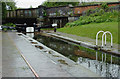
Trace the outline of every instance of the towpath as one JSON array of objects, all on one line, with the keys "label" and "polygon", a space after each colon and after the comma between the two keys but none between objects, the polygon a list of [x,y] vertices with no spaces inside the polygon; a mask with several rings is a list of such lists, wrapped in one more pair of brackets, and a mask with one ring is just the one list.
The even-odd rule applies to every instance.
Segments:
[{"label": "towpath", "polygon": [[[59,54],[53,50],[48,48],[40,43],[31,38],[28,37],[22,34],[19,35],[15,32],[7,32],[9,33],[5,33],[1,34],[3,35],[2,41],[3,39],[2,52],[2,76],[5,77],[35,77],[37,75],[39,77],[98,77],[100,76],[96,74],[88,69],[85,68],[81,66],[74,63],[74,62],[67,58]],[[64,59],[64,62],[62,63],[58,62],[55,56],[54,58],[53,55],[49,53],[51,52],[46,53],[44,53],[48,51],[52,51],[53,54],[54,52],[54,56],[57,55],[59,55],[59,61],[61,58],[62,62]],[[39,45],[43,46],[44,50],[36,48],[35,46],[36,45],[31,43],[31,40],[38,43],[36,44]],[[27,65],[26,63],[27,61]]]}]

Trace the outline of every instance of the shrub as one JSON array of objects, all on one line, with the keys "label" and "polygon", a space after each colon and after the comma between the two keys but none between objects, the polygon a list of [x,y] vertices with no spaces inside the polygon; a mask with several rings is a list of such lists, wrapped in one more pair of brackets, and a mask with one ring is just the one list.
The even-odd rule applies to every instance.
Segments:
[{"label": "shrub", "polygon": [[[70,27],[83,25],[91,23],[96,23],[107,22],[111,22],[115,21],[116,22],[120,21],[120,18],[118,18],[119,12],[118,11],[106,12],[105,13],[104,9],[100,9],[98,10],[94,13],[89,15],[90,16],[79,16],[81,17],[77,20],[71,23],[67,23],[66,26],[70,26]],[[87,12],[92,12],[92,10],[90,10]],[[94,9],[94,11],[95,11],[95,10]]]},{"label": "shrub", "polygon": [[16,25],[12,23],[8,23],[6,24],[2,24],[5,26],[9,26],[16,27]]},{"label": "shrub", "polygon": [[108,22],[112,22],[113,20],[109,18],[105,21]]},{"label": "shrub", "polygon": [[86,22],[87,21],[83,20],[81,22],[82,25],[86,24]]},{"label": "shrub", "polygon": [[101,6],[102,9],[107,10],[109,8],[107,4],[108,3],[103,3]]}]

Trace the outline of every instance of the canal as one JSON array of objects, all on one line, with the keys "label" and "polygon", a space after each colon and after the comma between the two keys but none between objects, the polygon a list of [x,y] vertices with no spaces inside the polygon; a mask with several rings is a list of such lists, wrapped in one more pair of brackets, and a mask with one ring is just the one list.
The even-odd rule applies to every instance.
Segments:
[{"label": "canal", "polygon": [[96,50],[84,47],[81,46],[67,41],[57,38],[50,36],[43,35],[39,34],[35,34],[34,36],[34,33],[27,33],[25,34],[35,39],[48,47],[56,51],[72,60],[77,63],[98,74],[102,76],[103,77],[119,77],[120,73],[120,57],[105,53],[106,52],[96,51]]}]

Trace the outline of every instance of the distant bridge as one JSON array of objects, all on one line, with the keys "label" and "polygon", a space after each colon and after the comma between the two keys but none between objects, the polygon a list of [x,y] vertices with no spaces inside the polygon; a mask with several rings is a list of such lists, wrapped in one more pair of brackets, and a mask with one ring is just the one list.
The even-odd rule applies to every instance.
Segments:
[{"label": "distant bridge", "polygon": [[27,27],[33,27],[34,29],[34,33],[36,31],[40,31],[41,28],[53,28],[52,25],[39,26],[39,24],[33,23],[34,24],[30,26],[25,23],[23,24],[14,24],[17,26],[16,29],[18,32],[26,32]]}]

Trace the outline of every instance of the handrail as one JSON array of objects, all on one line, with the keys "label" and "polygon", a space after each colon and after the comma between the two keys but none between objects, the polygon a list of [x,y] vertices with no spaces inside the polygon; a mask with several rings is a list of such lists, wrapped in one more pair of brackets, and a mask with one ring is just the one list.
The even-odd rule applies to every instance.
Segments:
[{"label": "handrail", "polygon": [[111,36],[111,49],[113,46],[113,40],[112,42],[113,38],[111,32],[107,31],[103,33],[105,34],[102,35],[102,48],[104,45],[103,46],[104,41],[103,43],[104,35],[106,35],[106,33],[109,33]]},{"label": "handrail", "polygon": [[[102,33],[100,32],[104,33],[104,31],[99,31],[96,35],[96,47],[98,44],[98,37],[99,33]],[[105,47],[106,45],[106,33],[105,35]]]}]

